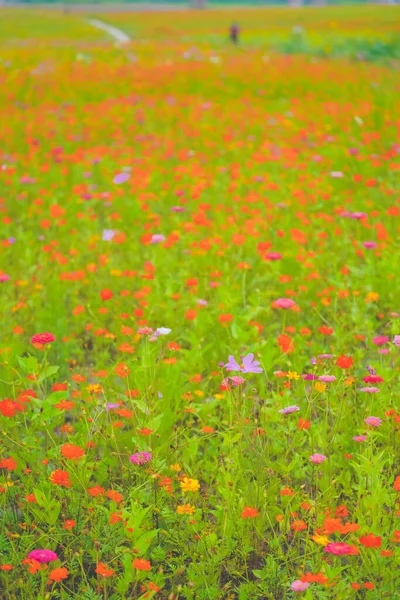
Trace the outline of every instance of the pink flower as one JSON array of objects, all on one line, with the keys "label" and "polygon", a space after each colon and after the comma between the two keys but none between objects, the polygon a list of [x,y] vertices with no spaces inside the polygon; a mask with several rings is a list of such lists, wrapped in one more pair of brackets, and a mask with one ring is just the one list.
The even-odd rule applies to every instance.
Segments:
[{"label": "pink flower", "polygon": [[325,461],[327,457],[325,455],[316,453],[311,456],[310,457],[310,461],[314,463],[315,464],[319,464]]},{"label": "pink flower", "polygon": [[281,260],[282,256],[280,253],[276,252],[269,252],[265,254],[263,258],[266,260],[273,261]]},{"label": "pink flower", "polygon": [[329,383],[335,381],[336,381],[336,377],[332,375],[323,375],[319,377],[319,380],[325,383]]},{"label": "pink flower", "polygon": [[379,389],[375,387],[364,387],[359,390],[366,393],[378,393],[379,391]]},{"label": "pink flower", "polygon": [[367,440],[367,436],[366,435],[363,435],[359,436],[354,436],[352,439],[357,442],[363,442]]},{"label": "pink flower", "polygon": [[279,298],[279,299],[274,302],[273,301],[272,307],[275,308],[289,309],[294,307],[296,304],[292,299],[286,298]]},{"label": "pink flower", "polygon": [[342,542],[332,542],[323,548],[324,552],[332,554],[337,555],[349,554],[352,553],[353,547],[349,545]]},{"label": "pink flower", "polygon": [[300,580],[295,580],[291,585],[291,590],[294,591],[305,591],[310,585],[311,584],[307,582],[303,582]]},{"label": "pink flower", "polygon": [[379,427],[382,422],[382,421],[380,418],[372,416],[370,416],[364,420],[366,424],[367,424],[374,427]]},{"label": "pink flower", "polygon": [[9,281],[10,277],[8,274],[3,274],[5,273],[1,274],[0,275],[0,282],[4,282]]},{"label": "pink flower", "polygon": [[376,242],[372,241],[364,241],[363,244],[364,248],[369,249],[375,249],[377,246]]},{"label": "pink flower", "polygon": [[139,452],[130,456],[129,459],[131,462],[137,465],[142,465],[148,462],[152,459],[152,454],[148,452]]},{"label": "pink flower", "polygon": [[279,410],[279,414],[280,413],[284,415],[299,411],[301,409],[296,405],[292,405],[290,406],[289,406]]},{"label": "pink flower", "polygon": [[31,559],[35,560],[40,563],[46,563],[58,560],[58,555],[54,552],[50,550],[46,549],[37,549],[32,551],[28,554],[28,558]]},{"label": "pink flower", "polygon": [[393,344],[399,347],[400,347],[400,335],[395,335],[393,339]]},{"label": "pink flower", "polygon": [[46,333],[36,334],[31,338],[31,343],[34,344],[39,344],[43,345],[51,343],[55,341],[56,340],[55,336],[51,333],[45,332]]}]

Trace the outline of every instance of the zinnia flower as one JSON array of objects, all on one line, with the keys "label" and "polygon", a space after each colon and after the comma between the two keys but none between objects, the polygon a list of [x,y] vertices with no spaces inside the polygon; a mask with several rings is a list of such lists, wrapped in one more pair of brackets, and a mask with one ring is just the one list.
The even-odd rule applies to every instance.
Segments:
[{"label": "zinnia flower", "polygon": [[152,459],[152,454],[148,452],[139,452],[130,456],[129,459],[131,462],[137,465],[142,465],[148,462]]},{"label": "zinnia flower", "polygon": [[369,417],[368,417],[364,420],[366,424],[367,424],[374,427],[379,427],[382,422],[382,420],[380,418],[372,416],[371,416]]},{"label": "zinnia flower", "polygon": [[278,300],[274,301],[272,305],[273,308],[289,309],[294,307],[296,304],[294,300],[287,298],[278,298]]},{"label": "zinnia flower", "polygon": [[38,344],[45,345],[53,342],[57,339],[55,337],[52,333],[44,332],[46,333],[35,334],[31,339],[31,343],[34,344]]},{"label": "zinnia flower", "polygon": [[295,580],[291,585],[291,590],[294,591],[305,591],[310,585],[310,583],[301,581],[302,580]]},{"label": "zinnia flower", "polygon": [[378,393],[379,391],[379,389],[375,387],[364,387],[360,389],[361,392],[370,393]]},{"label": "zinnia flower", "polygon": [[323,549],[324,552],[336,555],[352,554],[353,552],[353,547],[349,545],[342,542],[331,542],[327,545]]},{"label": "zinnia flower", "polygon": [[316,453],[311,456],[310,457],[310,461],[314,463],[315,464],[319,464],[325,461],[327,457],[325,455]]},{"label": "zinnia flower", "polygon": [[31,559],[35,560],[40,563],[46,563],[58,560],[58,555],[54,552],[52,550],[44,549],[34,549],[36,550],[32,550],[28,555],[28,558]]}]

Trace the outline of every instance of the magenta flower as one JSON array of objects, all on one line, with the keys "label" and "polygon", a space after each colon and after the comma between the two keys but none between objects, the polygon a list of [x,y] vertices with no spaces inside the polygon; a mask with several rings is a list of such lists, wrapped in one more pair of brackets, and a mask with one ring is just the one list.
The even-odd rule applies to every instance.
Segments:
[{"label": "magenta flower", "polygon": [[323,548],[324,552],[336,555],[341,555],[348,554],[352,553],[353,548],[349,545],[342,542],[332,542]]},{"label": "magenta flower", "polygon": [[233,355],[229,355],[228,362],[223,366],[229,371],[238,371],[244,373],[262,373],[263,369],[259,366],[260,362],[254,360],[254,355],[255,354],[251,353],[241,358],[242,363],[243,364],[239,365]]},{"label": "magenta flower", "polygon": [[276,252],[268,252],[262,257],[265,259],[271,261],[276,261],[281,260],[282,256],[280,253]]},{"label": "magenta flower", "polygon": [[385,336],[377,336],[372,339],[372,342],[378,346],[383,345],[389,342],[390,341],[389,337]]},{"label": "magenta flower", "polygon": [[294,591],[305,591],[310,585],[311,584],[307,582],[303,582],[300,580],[295,580],[291,585],[291,590]]},{"label": "magenta flower", "polygon": [[314,374],[304,374],[300,377],[302,377],[302,379],[308,381],[308,380],[315,381],[313,380],[317,380],[320,378],[316,375]]},{"label": "magenta flower", "polygon": [[50,550],[46,549],[37,549],[32,551],[28,554],[28,558],[31,559],[35,560],[40,563],[46,563],[58,560],[58,555],[54,552]]},{"label": "magenta flower", "polygon": [[375,249],[377,246],[376,242],[372,241],[364,241],[363,244],[364,248],[369,249]]},{"label": "magenta flower", "polygon": [[133,463],[137,465],[143,465],[148,462],[152,459],[152,454],[144,451],[145,452],[139,452],[134,454],[129,457],[129,460]]},{"label": "magenta flower", "polygon": [[325,455],[316,453],[311,456],[310,457],[310,461],[314,463],[315,464],[319,464],[325,461],[327,457]]},{"label": "magenta flower", "polygon": [[365,435],[362,435],[358,436],[354,436],[352,439],[357,442],[363,442],[367,440],[367,436]]},{"label": "magenta flower", "polygon": [[0,282],[4,282],[9,281],[10,277],[8,274],[2,273],[4,274],[0,274]]},{"label": "magenta flower", "polygon": [[374,374],[370,374],[372,375],[365,376],[362,380],[366,383],[379,383],[384,382],[384,379],[381,377]]},{"label": "magenta flower", "polygon": [[369,417],[368,417],[364,420],[366,424],[367,424],[373,427],[378,427],[381,425],[382,421],[380,418],[372,416],[371,416]]},{"label": "magenta flower", "polygon": [[289,406],[279,410],[278,412],[284,415],[293,413],[298,411],[301,409],[296,405],[292,405],[290,406]]}]

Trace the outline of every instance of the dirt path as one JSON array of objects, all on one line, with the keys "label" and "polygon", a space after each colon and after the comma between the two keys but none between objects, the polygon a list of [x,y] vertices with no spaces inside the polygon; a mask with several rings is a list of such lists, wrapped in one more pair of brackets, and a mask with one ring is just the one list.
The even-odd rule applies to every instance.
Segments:
[{"label": "dirt path", "polygon": [[128,43],[132,40],[126,33],[119,29],[111,25],[97,19],[87,19],[87,22],[93,26],[108,33],[116,42],[123,43]]}]

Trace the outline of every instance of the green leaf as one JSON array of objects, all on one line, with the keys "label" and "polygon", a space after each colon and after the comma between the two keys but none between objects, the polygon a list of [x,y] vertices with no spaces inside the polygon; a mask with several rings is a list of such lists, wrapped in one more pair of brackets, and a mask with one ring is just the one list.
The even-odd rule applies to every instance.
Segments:
[{"label": "green leaf", "polygon": [[35,356],[29,356],[25,358],[19,357],[18,356],[18,360],[19,364],[24,371],[24,372],[28,373],[32,373],[37,371],[38,369],[38,362]]},{"label": "green leaf", "polygon": [[43,369],[39,375],[38,381],[39,383],[43,381],[45,379],[56,373],[59,369],[59,367],[57,366],[52,366],[50,365]]}]

